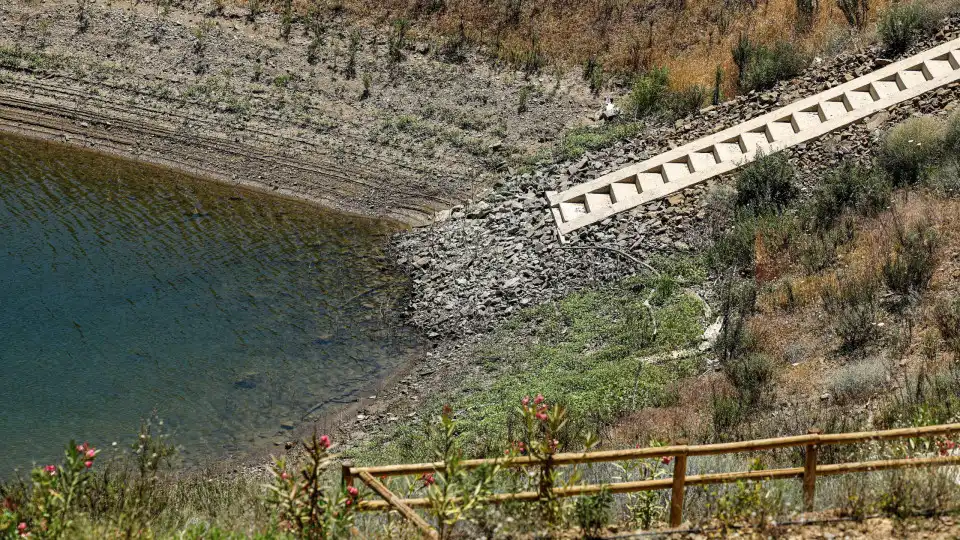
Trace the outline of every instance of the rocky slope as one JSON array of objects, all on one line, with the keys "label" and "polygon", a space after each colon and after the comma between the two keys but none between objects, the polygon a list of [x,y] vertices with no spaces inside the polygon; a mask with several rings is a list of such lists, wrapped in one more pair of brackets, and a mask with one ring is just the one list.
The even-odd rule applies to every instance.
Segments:
[{"label": "rocky slope", "polygon": [[[696,250],[711,224],[703,199],[714,184],[730,182],[730,174],[581,229],[569,237],[567,246],[560,243],[544,194],[549,190],[562,190],[726,128],[870,72],[894,59],[884,57],[878,45],[825,60],[818,59],[801,77],[780,83],[773,91],[746,95],[667,125],[652,122],[639,138],[615,144],[606,150],[587,154],[583,159],[553,164],[533,173],[510,177],[493,193],[473,205],[455,207],[446,222],[399,236],[394,243],[400,261],[413,277],[414,286],[407,316],[433,338],[488,331],[500,320],[519,309],[595,283],[617,279],[638,271],[643,262],[658,254]],[[817,182],[824,172],[844,161],[860,159],[882,129],[914,114],[941,114],[955,108],[960,89],[957,84],[917,98],[817,140],[792,149],[793,159],[807,188]],[[940,32],[904,53],[906,57],[960,35],[960,16],[943,21]]]}]

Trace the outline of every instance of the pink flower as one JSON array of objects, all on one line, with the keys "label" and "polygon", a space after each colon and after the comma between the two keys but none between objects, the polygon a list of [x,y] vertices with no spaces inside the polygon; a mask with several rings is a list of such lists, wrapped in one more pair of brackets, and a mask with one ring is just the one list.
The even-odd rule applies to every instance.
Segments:
[{"label": "pink flower", "polygon": [[91,459],[95,457],[96,455],[96,450],[92,448],[91,448],[86,451],[86,457]]},{"label": "pink flower", "polygon": [[84,464],[85,467],[87,468],[91,468],[93,464],[93,462],[91,461],[86,461]]},{"label": "pink flower", "polygon": [[521,402],[524,407],[528,406],[530,401],[530,397],[528,396],[526,396],[522,398]]},{"label": "pink flower", "polygon": [[665,465],[669,465],[672,461],[673,458],[670,456],[664,456],[663,458],[662,456],[661,462]]},{"label": "pink flower", "polygon": [[24,522],[20,522],[17,528],[21,532],[26,530],[27,528],[27,524]]},{"label": "pink flower", "polygon": [[541,421],[545,421],[547,420],[547,416],[545,413],[539,412],[536,414],[536,418]]},{"label": "pink flower", "polygon": [[328,435],[322,435],[319,440],[320,445],[325,449],[327,449],[331,446],[330,439]]},{"label": "pink flower", "polygon": [[83,445],[77,445],[76,448],[77,452],[81,452],[80,453],[84,452],[85,449],[84,449]]},{"label": "pink flower", "polygon": [[283,471],[282,473],[281,471],[280,477],[281,479],[286,480],[290,479],[291,475],[285,471]]},{"label": "pink flower", "polygon": [[352,499],[348,499],[345,501],[345,505],[348,506],[350,506],[352,503],[353,502]]},{"label": "pink flower", "polygon": [[56,476],[57,469],[55,465],[48,465],[44,467],[44,470],[52,476]]},{"label": "pink flower", "polygon": [[435,479],[433,474],[429,473],[425,473],[422,475],[422,479],[427,486],[431,485],[435,483]]},{"label": "pink flower", "polygon": [[535,405],[536,404],[539,404],[545,401],[545,399],[543,395],[538,393],[534,400]]},{"label": "pink flower", "polygon": [[356,497],[357,496],[359,492],[358,488],[357,488],[353,486],[349,486],[347,489],[348,494],[352,497]]}]

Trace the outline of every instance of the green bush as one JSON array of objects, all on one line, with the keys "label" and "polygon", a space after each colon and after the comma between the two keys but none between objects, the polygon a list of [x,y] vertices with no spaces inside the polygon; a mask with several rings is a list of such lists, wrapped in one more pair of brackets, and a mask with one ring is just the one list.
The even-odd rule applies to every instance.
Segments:
[{"label": "green bush", "polygon": [[845,162],[840,168],[827,176],[814,192],[807,211],[812,227],[819,230],[828,230],[837,222],[842,214],[849,209],[870,216],[874,216],[889,205],[891,193],[891,187],[888,180],[871,169]]},{"label": "green bush", "polygon": [[741,406],[740,402],[736,396],[719,395],[714,394],[711,401],[712,421],[714,436],[717,440],[729,438],[731,430],[737,426],[741,421],[744,415],[744,410]]},{"label": "green bush", "polygon": [[764,402],[771,389],[775,374],[775,363],[769,356],[759,353],[747,353],[721,363],[723,372],[737,392],[742,404],[747,407],[754,407]]},{"label": "green bush", "polygon": [[914,117],[892,128],[885,136],[878,154],[878,163],[887,171],[896,187],[915,184],[926,177],[928,169],[938,161],[942,156],[946,131],[942,122],[932,117]]},{"label": "green bush", "polygon": [[832,319],[833,331],[840,340],[840,350],[849,353],[861,349],[873,341],[879,335],[875,323],[878,309],[877,286],[875,280],[865,277],[840,279],[837,283],[824,286],[821,295],[825,311]]},{"label": "green bush", "polygon": [[576,502],[574,509],[574,514],[578,525],[586,538],[600,538],[604,528],[609,524],[611,516],[611,508],[613,501],[613,496],[606,490],[602,490],[598,495],[579,497]]},{"label": "green bush", "polygon": [[693,85],[683,89],[669,92],[665,99],[665,107],[679,117],[681,117],[698,112],[703,106],[707,98],[709,91],[704,87],[700,85]]},{"label": "green bush", "polygon": [[938,262],[937,253],[939,242],[937,231],[928,223],[920,222],[910,229],[906,230],[898,224],[896,231],[896,241],[893,252],[888,255],[883,267],[883,276],[888,288],[904,296],[918,293],[925,289],[928,285]]},{"label": "green bush", "polygon": [[843,14],[849,25],[857,29],[862,29],[865,27],[869,10],[869,0],[837,0],[838,6]]},{"label": "green bush", "polygon": [[856,231],[855,224],[852,219],[845,219],[836,227],[823,231],[816,231],[804,235],[795,243],[801,264],[809,275],[815,274],[830,267],[836,261],[839,247],[848,243],[854,239]]},{"label": "green bush", "polygon": [[739,271],[752,271],[755,263],[755,246],[759,219],[740,219],[735,222],[732,227],[718,238],[709,249],[707,256],[709,266],[715,270],[720,272],[732,269]]},{"label": "green bush", "polygon": [[790,248],[798,231],[796,220],[773,214],[757,216],[747,211],[739,215],[733,225],[718,238],[708,250],[706,258],[709,266],[717,272],[726,272],[732,269],[745,274],[752,274],[756,265],[756,249],[758,242],[762,242],[767,251],[776,252]]},{"label": "green bush", "polygon": [[755,310],[757,293],[755,284],[752,280],[742,279],[732,276],[724,279],[720,289],[720,304],[721,329],[714,347],[721,362],[725,363],[746,354],[753,349],[755,345],[753,337],[746,326],[746,322]]},{"label": "green bush", "polygon": [[698,85],[693,85],[680,90],[670,90],[669,73],[666,68],[658,67],[636,76],[624,105],[624,110],[636,118],[640,118],[657,113],[671,113],[680,117],[697,112],[703,106],[709,92],[705,87]]},{"label": "green bush", "polygon": [[777,82],[794,77],[804,70],[809,63],[809,56],[795,45],[789,42],[778,42],[772,47],[752,42],[747,36],[743,36],[732,51],[734,61],[738,68],[738,83],[741,91],[763,90],[773,87]]},{"label": "green bush", "polygon": [[955,159],[960,158],[960,111],[955,111],[949,115],[944,124],[943,134],[944,140],[943,148],[946,156]]},{"label": "green bush", "polygon": [[760,151],[753,162],[744,167],[737,177],[736,183],[738,207],[759,215],[781,211],[795,198],[798,192],[795,182],[796,173],[785,152],[778,152],[767,155]]},{"label": "green bush", "polygon": [[888,53],[893,54],[901,54],[909,48],[920,38],[931,31],[936,26],[936,16],[931,9],[919,2],[903,4],[894,4],[882,14],[878,23],[878,32],[881,42]]},{"label": "green bush", "polygon": [[643,117],[658,111],[663,105],[662,101],[669,91],[669,75],[666,68],[658,67],[639,75],[635,78],[627,101],[626,110],[631,113],[637,118]]},{"label": "green bush", "polygon": [[857,362],[850,363],[841,368],[833,377],[828,386],[828,391],[838,403],[844,404],[852,403],[875,394],[885,386],[888,376],[888,371],[878,357]]},{"label": "green bush", "polygon": [[935,322],[942,338],[950,349],[956,354],[960,354],[960,297],[956,297],[951,300],[941,299],[935,304],[933,314]]}]

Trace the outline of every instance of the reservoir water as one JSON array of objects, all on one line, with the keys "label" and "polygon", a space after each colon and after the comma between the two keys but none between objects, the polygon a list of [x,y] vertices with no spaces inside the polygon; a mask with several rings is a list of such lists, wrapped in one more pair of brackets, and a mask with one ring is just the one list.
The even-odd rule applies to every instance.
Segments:
[{"label": "reservoir water", "polygon": [[72,438],[102,445],[130,442],[142,418],[154,413],[168,425],[186,460],[195,462],[269,445],[280,436],[281,422],[298,422],[317,405],[351,401],[361,389],[396,367],[416,343],[389,315],[407,285],[391,268],[383,252],[391,224],[324,212],[309,205],[186,177],[170,171],[0,134],[0,408],[0,475],[61,456],[63,445]]}]

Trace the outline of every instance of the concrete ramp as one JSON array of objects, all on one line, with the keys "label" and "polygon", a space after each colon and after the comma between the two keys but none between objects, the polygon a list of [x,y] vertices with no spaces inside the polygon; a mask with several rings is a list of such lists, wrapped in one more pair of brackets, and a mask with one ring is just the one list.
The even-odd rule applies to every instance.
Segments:
[{"label": "concrete ramp", "polygon": [[759,151],[771,153],[808,141],[858,121],[879,111],[960,79],[960,38],[909,58],[893,63],[867,75],[673,150],[561,192],[548,192],[547,197],[561,236],[619,213],[668,195],[739,167],[753,160]]}]

